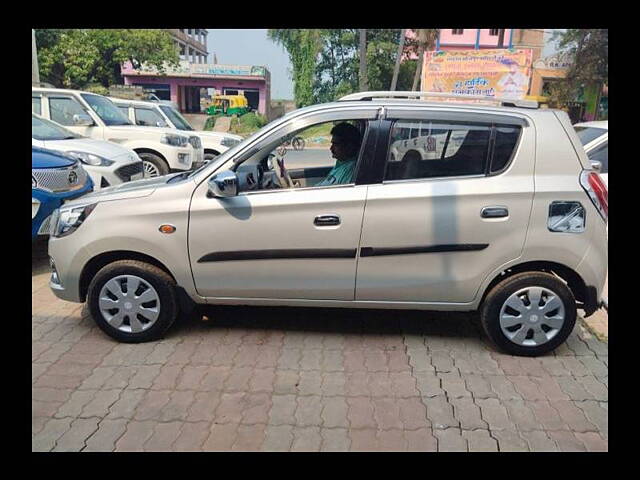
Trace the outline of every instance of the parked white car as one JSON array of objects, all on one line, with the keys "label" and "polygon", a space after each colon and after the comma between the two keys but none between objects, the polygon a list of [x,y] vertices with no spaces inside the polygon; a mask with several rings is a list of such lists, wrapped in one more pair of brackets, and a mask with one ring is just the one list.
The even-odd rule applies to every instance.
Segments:
[{"label": "parked white car", "polygon": [[32,146],[35,146],[64,153],[79,160],[90,176],[94,184],[94,191],[110,186],[133,180],[142,179],[144,173],[141,159],[133,150],[111,142],[84,137],[32,112]]},{"label": "parked white car", "polygon": [[573,125],[584,147],[586,154],[592,162],[600,162],[599,171],[602,178],[608,188],[608,121],[595,121],[591,122],[584,122]]},{"label": "parked white car", "polygon": [[[110,97],[112,101],[127,117],[130,121],[137,125],[155,127],[164,127],[187,132],[192,132],[200,137],[204,151],[204,163],[209,162],[243,140],[241,136],[222,132],[204,131],[196,131],[172,104],[165,102],[127,100]],[[192,168],[198,168],[200,164],[194,164]]]},{"label": "parked white car", "polygon": [[153,177],[167,174],[172,171],[183,171],[192,169],[192,165],[203,163],[203,151],[200,138],[196,135],[178,134],[175,130],[167,128],[153,128],[134,126],[107,97],[83,91],[48,88],[32,88],[32,111],[73,131],[87,137],[114,142],[135,151],[142,160],[146,176]]}]

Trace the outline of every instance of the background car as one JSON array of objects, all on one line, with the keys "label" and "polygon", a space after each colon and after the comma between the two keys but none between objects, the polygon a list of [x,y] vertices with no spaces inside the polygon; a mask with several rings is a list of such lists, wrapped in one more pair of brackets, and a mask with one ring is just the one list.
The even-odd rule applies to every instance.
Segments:
[{"label": "background car", "polygon": [[146,176],[152,177],[165,175],[173,171],[184,171],[191,170],[193,165],[203,162],[203,152],[200,138],[194,135],[180,134],[175,130],[166,128],[149,128],[133,125],[107,97],[85,91],[48,88],[32,88],[32,111],[86,137],[114,142],[134,150],[142,160]]},{"label": "background car", "polygon": [[574,127],[589,158],[592,162],[600,162],[600,175],[608,189],[608,121],[594,121],[592,122],[577,123]]},{"label": "background car", "polygon": [[48,235],[51,216],[54,210],[62,205],[66,200],[75,199],[93,190],[93,182],[78,160],[72,158],[64,154],[32,146],[32,241],[39,235]]},{"label": "background car", "polygon": [[144,171],[142,161],[134,151],[112,142],[88,138],[73,132],[51,121],[32,113],[32,145],[50,150],[61,151],[81,161],[85,170],[90,174],[95,190],[129,181],[143,178]]},{"label": "background car", "polygon": [[241,136],[222,132],[204,131],[196,131],[174,106],[170,104],[146,101],[126,100],[114,98],[110,98],[128,119],[137,125],[153,127],[161,127],[190,132],[194,132],[200,138],[204,151],[204,162],[197,162],[192,165],[194,169],[212,160],[243,140]]}]

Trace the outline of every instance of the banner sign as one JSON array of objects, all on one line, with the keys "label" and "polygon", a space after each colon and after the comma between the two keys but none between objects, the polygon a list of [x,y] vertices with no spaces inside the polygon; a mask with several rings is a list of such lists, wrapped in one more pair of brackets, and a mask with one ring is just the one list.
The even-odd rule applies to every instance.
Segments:
[{"label": "banner sign", "polygon": [[461,94],[522,99],[527,95],[532,69],[532,49],[496,49],[494,50],[475,50],[439,51],[425,52],[422,76],[421,91],[441,92],[453,94]]},{"label": "banner sign", "polygon": [[[180,61],[178,67],[173,67],[168,64],[164,65],[164,74],[169,75],[173,74],[186,75],[194,74],[199,75],[245,76],[251,76],[264,77],[266,69],[262,66],[229,65],[209,64],[195,64],[184,61]],[[130,62],[125,62],[122,66],[122,74],[129,75],[142,73],[163,74],[155,68],[144,65],[141,70],[134,70]]]}]

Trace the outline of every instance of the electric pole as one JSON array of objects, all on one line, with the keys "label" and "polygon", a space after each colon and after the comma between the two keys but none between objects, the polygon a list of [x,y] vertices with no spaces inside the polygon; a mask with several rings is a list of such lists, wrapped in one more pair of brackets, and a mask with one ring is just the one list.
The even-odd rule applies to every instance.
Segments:
[{"label": "electric pole", "polygon": [[32,83],[37,84],[40,82],[39,71],[37,52],[36,40],[35,35],[35,31],[36,30],[32,29]]}]

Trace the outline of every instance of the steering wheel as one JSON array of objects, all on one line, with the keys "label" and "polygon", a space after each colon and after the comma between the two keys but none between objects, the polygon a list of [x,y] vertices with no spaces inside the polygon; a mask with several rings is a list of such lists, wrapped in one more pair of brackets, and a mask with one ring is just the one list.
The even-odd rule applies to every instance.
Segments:
[{"label": "steering wheel", "polygon": [[273,167],[274,172],[279,183],[280,187],[284,189],[293,188],[294,184],[285,166],[284,161],[284,156],[286,152],[279,152],[273,157],[271,162]]}]

